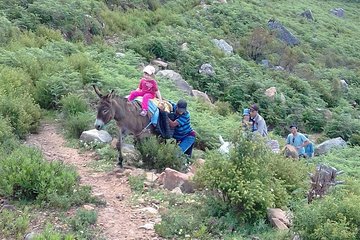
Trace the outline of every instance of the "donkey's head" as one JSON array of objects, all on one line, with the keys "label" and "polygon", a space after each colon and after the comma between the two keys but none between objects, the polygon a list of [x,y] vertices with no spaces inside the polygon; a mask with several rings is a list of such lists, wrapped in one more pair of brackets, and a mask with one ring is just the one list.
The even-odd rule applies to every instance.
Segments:
[{"label": "donkey's head", "polygon": [[112,92],[106,95],[102,95],[95,85],[93,85],[93,87],[97,95],[99,96],[100,100],[99,104],[97,108],[97,115],[95,123],[95,128],[98,130],[102,129],[106,124],[112,120],[115,114],[115,110],[112,106],[112,101],[114,94],[114,90],[110,91]]}]

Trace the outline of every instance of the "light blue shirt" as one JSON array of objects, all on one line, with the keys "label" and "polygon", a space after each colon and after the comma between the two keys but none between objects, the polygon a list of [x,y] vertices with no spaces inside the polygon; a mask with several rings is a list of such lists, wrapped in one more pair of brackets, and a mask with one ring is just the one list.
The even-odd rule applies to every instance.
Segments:
[{"label": "light blue shirt", "polygon": [[[309,141],[304,135],[298,132],[294,138],[293,134],[289,134],[286,141],[288,145],[289,144],[293,146],[296,147],[297,147],[301,146],[305,141]],[[302,147],[298,149],[298,154],[300,155],[304,155],[305,153],[305,149],[306,148]]]}]

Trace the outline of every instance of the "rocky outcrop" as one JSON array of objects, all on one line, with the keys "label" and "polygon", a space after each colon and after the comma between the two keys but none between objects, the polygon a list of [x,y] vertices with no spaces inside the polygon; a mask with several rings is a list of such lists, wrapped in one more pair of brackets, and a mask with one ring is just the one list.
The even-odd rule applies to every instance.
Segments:
[{"label": "rocky outcrop", "polygon": [[315,147],[315,155],[322,155],[327,153],[333,149],[339,148],[343,148],[347,146],[347,144],[345,140],[344,140],[340,137],[332,139],[331,139],[324,142],[320,144]]},{"label": "rocky outcrop", "polygon": [[164,77],[162,78],[168,79],[174,82],[175,86],[179,89],[185,92],[189,95],[192,95],[192,87],[184,80],[180,74],[172,70],[162,70],[158,72],[157,72],[156,76],[159,77]]},{"label": "rocky outcrop", "polygon": [[290,46],[294,46],[300,44],[300,41],[288,30],[280,23],[274,20],[270,20],[269,19],[268,24],[269,29],[276,32],[277,38],[284,42],[288,45]]},{"label": "rocky outcrop", "polygon": [[108,143],[112,141],[112,137],[111,136],[107,131],[103,130],[102,130],[90,129],[92,130],[85,131],[81,134],[80,139],[81,140],[85,142],[89,142],[96,141],[106,143]]}]

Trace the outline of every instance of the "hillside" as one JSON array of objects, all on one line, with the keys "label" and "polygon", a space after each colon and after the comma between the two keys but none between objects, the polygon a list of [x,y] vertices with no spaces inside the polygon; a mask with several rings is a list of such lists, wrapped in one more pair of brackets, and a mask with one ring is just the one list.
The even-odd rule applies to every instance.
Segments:
[{"label": "hillside", "polygon": [[[206,93],[212,103],[202,101],[179,89],[174,82],[156,75],[163,97],[176,101],[181,98],[188,100],[193,126],[197,133],[195,157],[204,157],[209,163],[207,169],[217,177],[215,169],[227,169],[230,175],[234,169],[214,150],[219,147],[218,136],[263,152],[261,148],[245,141],[239,135],[242,109],[256,102],[271,131],[271,138],[278,139],[282,145],[290,124],[297,123],[300,131],[315,137],[318,143],[331,138],[341,137],[349,144],[348,149],[317,158],[308,165],[293,163],[283,169],[284,160],[265,152],[263,156],[237,149],[235,155],[229,158],[235,165],[234,175],[248,168],[255,171],[241,179],[229,176],[212,181],[205,176],[199,181],[207,187],[224,190],[214,183],[218,181],[253,181],[259,183],[252,189],[276,189],[275,194],[265,191],[253,192],[254,206],[241,213],[236,222],[232,217],[240,212],[231,208],[236,201],[250,203],[241,198],[243,191],[236,188],[231,207],[221,205],[211,213],[221,219],[213,230],[205,219],[196,230],[184,225],[181,233],[173,226],[167,226],[171,233],[160,227],[156,232],[164,237],[183,237],[190,234],[192,238],[230,236],[246,238],[255,233],[270,239],[275,236],[264,221],[264,211],[269,205],[296,209],[302,203],[298,193],[304,191],[303,174],[317,163],[325,162],[352,173],[344,177],[351,183],[349,187],[332,195],[334,202],[349,197],[353,200],[358,198],[356,161],[352,157],[357,156],[360,143],[360,30],[359,1],[321,1],[205,0],[85,0],[81,1],[29,0],[0,0],[0,152],[8,165],[0,166],[0,176],[7,180],[0,181],[0,197],[31,201],[52,207],[61,205],[59,199],[68,198],[69,202],[61,202],[68,207],[82,202],[96,202],[85,189],[80,200],[70,193],[79,187],[74,172],[61,165],[48,167],[39,154],[35,153],[20,144],[31,133],[37,133],[42,119],[59,120],[69,143],[80,149],[85,148],[78,141],[81,132],[92,127],[97,99],[91,85],[96,84],[104,93],[114,89],[118,95],[124,96],[137,87],[143,66],[158,60],[164,62],[166,66],[157,66],[157,70],[174,70],[194,89]],[[298,224],[294,229],[305,239],[320,239],[321,234],[335,234],[337,230],[343,234],[343,239],[359,239],[358,222],[339,210],[339,221],[330,218],[321,220],[335,230],[331,233],[325,233],[323,228],[309,230],[309,226]],[[44,164],[43,170],[54,168],[66,173],[46,187],[53,189],[48,191],[40,184],[31,190],[15,191],[18,184],[27,182],[26,171],[36,167],[31,163]],[[11,174],[13,159],[23,159],[26,164],[23,177]],[[110,158],[115,155],[114,150],[101,146],[90,146],[100,153],[101,157]],[[258,170],[261,166],[266,170],[279,168],[289,173],[286,177],[279,173],[264,174],[263,180]],[[224,231],[231,222],[243,226],[240,235]],[[46,173],[37,179],[32,179],[33,183],[49,180]],[[106,127],[112,135],[117,135],[114,123]],[[257,159],[255,165],[245,161],[249,157]],[[301,211],[298,216],[303,222],[307,215]],[[206,213],[202,212],[198,215],[212,221]],[[185,209],[183,215],[189,217],[190,209]],[[62,184],[65,178],[69,181],[68,188]],[[291,166],[301,169],[298,173],[291,170]],[[314,211],[323,211],[320,206],[314,206]],[[177,220],[168,215],[162,219]],[[268,89],[277,91],[270,96]],[[237,186],[229,183],[229,188]],[[346,197],[345,191],[352,193]]]}]

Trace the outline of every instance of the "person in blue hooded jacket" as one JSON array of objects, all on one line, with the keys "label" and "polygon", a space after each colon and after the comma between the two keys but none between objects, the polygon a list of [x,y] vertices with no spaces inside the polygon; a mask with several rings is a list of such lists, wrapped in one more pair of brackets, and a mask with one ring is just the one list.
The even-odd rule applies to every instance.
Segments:
[{"label": "person in blue hooded jacket", "polygon": [[182,99],[177,102],[177,104],[171,103],[173,107],[173,111],[169,115],[169,123],[170,127],[174,129],[173,137],[177,142],[183,153],[191,157],[192,153],[193,145],[194,147],[196,133],[192,128],[190,122],[190,114],[187,110],[187,102]]}]

